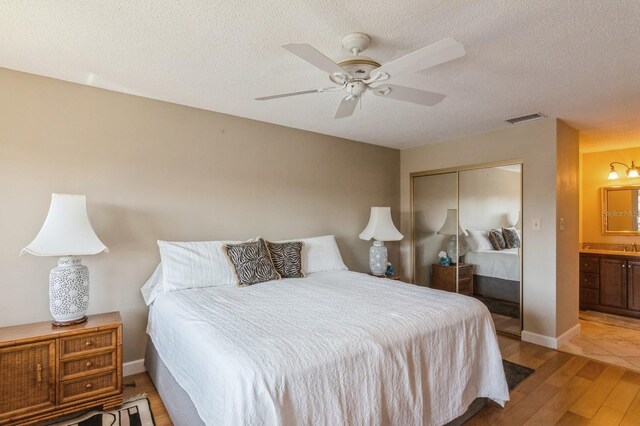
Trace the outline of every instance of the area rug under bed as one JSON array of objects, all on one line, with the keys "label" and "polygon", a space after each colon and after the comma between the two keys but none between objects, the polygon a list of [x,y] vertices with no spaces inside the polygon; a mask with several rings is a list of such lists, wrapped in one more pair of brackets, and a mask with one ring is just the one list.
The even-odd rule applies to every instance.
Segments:
[{"label": "area rug under bed", "polygon": [[93,411],[87,412],[79,416],[68,419],[64,421],[52,424],[49,426],[151,426],[155,426],[154,419],[150,407],[149,401],[144,394],[127,399],[122,406],[117,409],[109,411]]}]

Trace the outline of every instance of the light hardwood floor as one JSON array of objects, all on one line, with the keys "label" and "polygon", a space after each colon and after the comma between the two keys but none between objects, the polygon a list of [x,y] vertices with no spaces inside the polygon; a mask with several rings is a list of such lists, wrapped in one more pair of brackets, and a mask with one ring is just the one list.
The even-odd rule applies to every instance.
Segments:
[{"label": "light hardwood floor", "polygon": [[[499,343],[504,358],[537,370],[510,393],[511,399],[503,409],[492,403],[467,422],[466,425],[502,425],[506,426],[527,425],[640,425],[640,373],[634,372],[578,356],[549,349],[505,336],[498,335]],[[148,393],[157,426],[173,425],[153,384],[146,373],[136,375],[125,378],[124,383],[136,382],[136,388],[127,388],[124,395],[133,395],[143,392]]]}]

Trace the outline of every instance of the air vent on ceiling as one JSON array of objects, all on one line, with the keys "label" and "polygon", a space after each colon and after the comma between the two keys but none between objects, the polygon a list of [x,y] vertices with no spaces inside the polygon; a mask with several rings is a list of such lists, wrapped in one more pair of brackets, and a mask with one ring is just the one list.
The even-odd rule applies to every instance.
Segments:
[{"label": "air vent on ceiling", "polygon": [[511,124],[518,124],[543,118],[547,117],[546,116],[540,113],[532,113],[534,114],[530,114],[513,118],[505,120]]}]

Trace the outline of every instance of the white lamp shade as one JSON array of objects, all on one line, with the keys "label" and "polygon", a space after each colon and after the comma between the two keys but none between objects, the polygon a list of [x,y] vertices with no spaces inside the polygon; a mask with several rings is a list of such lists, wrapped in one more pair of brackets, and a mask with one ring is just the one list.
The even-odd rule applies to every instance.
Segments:
[{"label": "white lamp shade", "polygon": [[52,200],[48,214],[41,229],[33,241],[21,251],[21,255],[26,252],[38,256],[70,256],[91,255],[103,252],[108,252],[108,248],[99,239],[92,228],[86,211],[86,197],[82,195],[52,194]]},{"label": "white lamp shade", "polygon": [[518,218],[514,226],[517,229],[521,229],[522,223],[521,225],[522,219],[522,215],[521,211],[518,211]]},{"label": "white lamp shade", "polygon": [[445,221],[441,228],[437,232],[437,234],[446,235],[465,235],[465,233],[457,223],[457,209],[447,209],[447,213]]},{"label": "white lamp shade", "polygon": [[359,238],[365,240],[374,239],[378,241],[397,241],[402,240],[403,236],[394,225],[391,216],[390,207],[372,207],[368,224],[364,230],[360,233]]}]

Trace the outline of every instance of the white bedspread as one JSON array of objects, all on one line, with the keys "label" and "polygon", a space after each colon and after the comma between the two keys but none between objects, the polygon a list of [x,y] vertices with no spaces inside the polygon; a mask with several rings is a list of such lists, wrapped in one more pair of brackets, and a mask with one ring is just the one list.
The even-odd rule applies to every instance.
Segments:
[{"label": "white bedspread", "polygon": [[233,286],[190,289],[159,296],[150,309],[148,331],[161,358],[177,381],[190,396],[206,425],[441,425],[461,415],[476,397],[488,397],[503,405],[509,396],[492,319],[484,305],[472,298],[347,271],[317,272],[303,279],[285,279],[242,288]]},{"label": "white bedspread", "polygon": [[506,249],[504,250],[491,250],[476,252],[468,251],[465,256],[465,263],[469,263],[474,265],[474,273],[478,275],[499,278],[507,280],[520,281],[520,258],[518,254],[518,249]]}]

